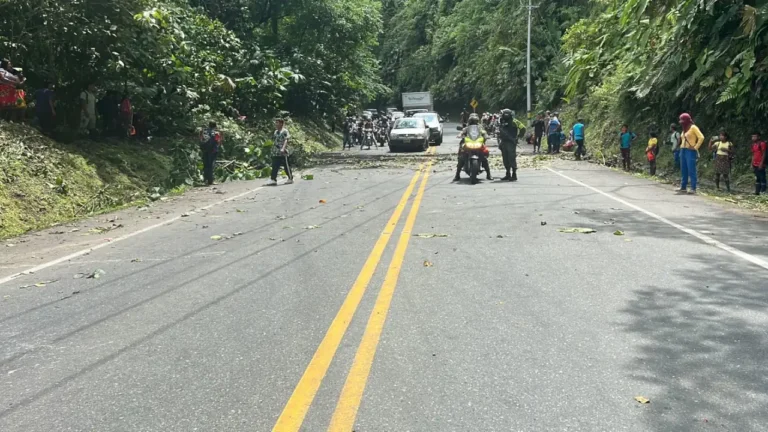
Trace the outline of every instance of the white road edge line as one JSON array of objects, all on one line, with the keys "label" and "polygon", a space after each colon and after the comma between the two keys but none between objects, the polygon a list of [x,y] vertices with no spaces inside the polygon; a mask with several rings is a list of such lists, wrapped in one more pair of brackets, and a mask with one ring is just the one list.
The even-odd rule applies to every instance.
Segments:
[{"label": "white road edge line", "polygon": [[677,229],[697,238],[705,243],[719,248],[736,256],[761,267],[768,270],[768,262],[712,238],[697,231],[676,223],[645,209],[596,188],[574,179],[551,168],[547,167],[548,170],[570,181],[600,194],[633,209],[643,213]]},{"label": "white road edge line", "polygon": [[[147,232],[170,224],[181,219],[181,214],[158,223],[124,235],[113,239],[109,242],[102,243],[86,249],[81,250],[59,258],[36,266],[0,279],[0,285],[4,284],[25,274],[34,273],[47,268],[78,257],[102,248]],[[264,185],[242,193],[208,205],[195,210],[207,210],[211,208],[240,198],[256,192],[264,188]]]}]

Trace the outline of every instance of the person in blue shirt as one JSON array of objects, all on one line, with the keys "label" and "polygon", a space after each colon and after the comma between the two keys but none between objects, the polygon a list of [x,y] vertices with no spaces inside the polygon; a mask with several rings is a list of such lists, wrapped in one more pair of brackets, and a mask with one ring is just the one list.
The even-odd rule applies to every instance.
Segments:
[{"label": "person in blue shirt", "polygon": [[622,158],[622,166],[625,171],[630,171],[631,167],[631,143],[638,137],[633,132],[629,131],[627,124],[623,124],[621,130],[620,137],[620,147]]},{"label": "person in blue shirt", "polygon": [[585,136],[584,131],[585,127],[583,119],[578,119],[576,124],[573,126],[572,131],[573,138],[577,145],[577,148],[575,154],[576,160],[581,160],[582,155],[586,155],[585,144]]},{"label": "person in blue shirt", "polygon": [[547,127],[548,139],[548,154],[559,153],[560,141],[561,125],[556,112],[549,122]]},{"label": "person in blue shirt", "polygon": [[54,85],[49,81],[46,85],[35,92],[35,110],[43,133],[50,136],[55,128],[56,113],[54,101]]}]

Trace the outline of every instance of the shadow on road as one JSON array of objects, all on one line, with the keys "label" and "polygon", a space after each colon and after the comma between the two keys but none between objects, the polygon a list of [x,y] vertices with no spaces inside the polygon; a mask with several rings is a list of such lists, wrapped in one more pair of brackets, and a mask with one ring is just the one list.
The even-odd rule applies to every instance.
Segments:
[{"label": "shadow on road", "polygon": [[716,255],[700,254],[686,257],[685,261],[707,267],[712,271],[698,272],[679,270],[677,275],[688,281],[682,286],[650,286],[634,291],[634,297],[622,312],[629,318],[623,330],[638,339],[639,356],[626,366],[630,377],[661,389],[661,397],[653,400],[646,413],[646,421],[652,430],[664,431],[723,430],[764,430],[768,420],[768,334],[765,327],[768,320],[768,294],[765,271],[745,263],[734,263],[729,258],[718,262]]}]

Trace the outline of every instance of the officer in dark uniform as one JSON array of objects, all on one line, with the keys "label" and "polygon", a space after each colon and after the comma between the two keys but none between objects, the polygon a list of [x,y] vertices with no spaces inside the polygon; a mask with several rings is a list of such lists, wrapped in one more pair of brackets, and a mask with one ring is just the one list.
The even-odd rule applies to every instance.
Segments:
[{"label": "officer in dark uniform", "polygon": [[525,131],[524,124],[516,119],[514,111],[507,109],[503,109],[500,121],[499,137],[500,141],[500,149],[502,153],[503,161],[506,171],[506,175],[500,180],[505,181],[517,181],[517,148],[519,136],[524,135]]}]

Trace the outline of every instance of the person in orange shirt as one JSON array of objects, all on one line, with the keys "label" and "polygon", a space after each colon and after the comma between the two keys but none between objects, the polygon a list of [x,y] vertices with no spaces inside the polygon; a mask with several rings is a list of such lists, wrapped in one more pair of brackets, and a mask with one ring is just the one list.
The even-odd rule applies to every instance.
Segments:
[{"label": "person in orange shirt", "polygon": [[658,144],[657,133],[654,131],[650,132],[650,136],[647,147],[645,151],[649,162],[649,173],[652,177],[656,175],[656,157],[658,149]]},{"label": "person in orange shirt", "polygon": [[[681,171],[682,175],[681,186],[678,193],[684,193],[695,194],[697,186],[697,169],[698,151],[704,141],[704,137],[701,131],[694,123],[689,113],[684,113],[679,116],[679,121],[682,127],[682,133],[680,138],[681,160]],[[691,191],[686,191],[690,177]]]}]

